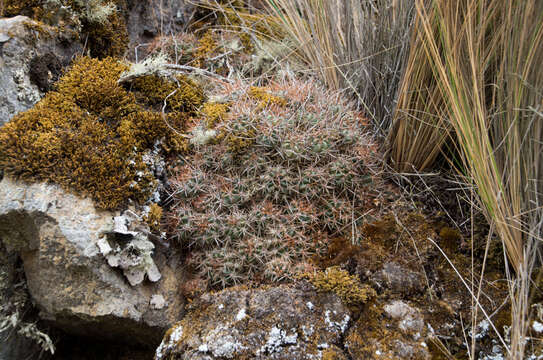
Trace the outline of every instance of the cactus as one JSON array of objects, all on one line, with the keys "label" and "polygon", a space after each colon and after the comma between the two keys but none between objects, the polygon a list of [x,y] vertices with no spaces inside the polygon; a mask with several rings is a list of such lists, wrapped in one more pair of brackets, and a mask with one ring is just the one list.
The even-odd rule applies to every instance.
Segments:
[{"label": "cactus", "polygon": [[[347,103],[340,98],[332,98],[317,86],[309,87],[307,103],[302,107],[295,99],[286,98],[279,104],[262,107],[262,97],[255,96],[255,88],[248,88],[248,96],[230,104],[229,116],[211,124],[220,135],[213,143],[200,146],[193,156],[184,156],[177,180],[173,181],[174,202],[168,215],[173,237],[191,252],[187,263],[211,288],[221,288],[239,283],[284,281],[293,278],[300,269],[311,268],[312,258],[325,254],[329,238],[340,236],[351,238],[352,220],[361,216],[364,193],[373,166],[367,157],[371,144],[364,136],[364,127]],[[295,81],[271,88],[257,88],[260,94],[288,94],[290,87],[303,86]]]}]

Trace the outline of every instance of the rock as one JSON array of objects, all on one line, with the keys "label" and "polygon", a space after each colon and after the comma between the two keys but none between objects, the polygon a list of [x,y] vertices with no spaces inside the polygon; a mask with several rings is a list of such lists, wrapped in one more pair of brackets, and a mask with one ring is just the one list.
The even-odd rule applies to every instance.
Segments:
[{"label": "rock", "polygon": [[411,307],[404,302],[399,300],[395,300],[389,304],[385,305],[384,308],[385,313],[391,318],[399,321],[399,328],[405,332],[409,332],[420,335],[424,330],[424,321],[422,316],[419,311]]},{"label": "rock", "polygon": [[[25,184],[6,177],[0,182],[0,237],[9,253],[18,253],[22,260],[29,291],[40,312],[40,317],[71,333],[138,342],[142,344],[155,345],[159,342],[162,332],[171,326],[183,310],[183,300],[178,294],[180,275],[175,263],[171,267],[162,254],[153,254],[154,246],[140,230],[143,225],[136,222],[138,216],[130,217],[126,213],[121,214],[96,210],[91,200],[79,198],[62,190],[59,186],[42,183]],[[157,301],[151,301],[155,295],[163,296],[165,306],[157,306]],[[123,223],[122,232],[116,232],[115,219],[117,215],[117,223]],[[145,274],[151,280],[156,282],[144,281]]]},{"label": "rock", "polygon": [[301,282],[296,286],[265,287],[257,289],[234,288],[215,293],[207,293],[191,305],[191,310],[186,317],[167,332],[156,353],[155,360],[170,359],[229,359],[250,358],[273,359],[321,359],[326,353],[336,357],[328,358],[341,359],[346,358],[342,348],[342,339],[351,324],[351,314],[335,294],[317,294],[313,288]]},{"label": "rock", "polygon": [[15,254],[9,254],[0,241],[0,345],[0,360],[17,359],[27,359],[38,358],[41,351],[40,346],[32,339],[19,333],[20,329],[20,321],[23,314],[28,313],[29,305],[28,297],[25,289],[21,284],[21,271]]},{"label": "rock", "polygon": [[128,0],[127,28],[130,40],[130,46],[136,53],[127,55],[132,56],[140,60],[146,56],[145,46],[139,47],[140,44],[147,45],[157,36],[176,34],[187,28],[195,12],[195,6],[189,0],[166,0],[159,2],[154,1]]},{"label": "rock", "polygon": [[82,52],[82,45],[76,41],[72,33],[63,33],[58,29],[34,21],[24,16],[18,16],[11,18],[0,18],[0,85],[0,127],[16,114],[32,107],[43,95],[43,91],[49,90],[53,82],[57,80],[63,67],[69,64],[74,54]]},{"label": "rock", "polygon": [[384,264],[383,268],[375,273],[371,278],[372,282],[379,288],[385,288],[389,289],[394,293],[405,295],[410,295],[424,291],[424,282],[420,275],[395,262],[388,262]]},{"label": "rock", "polygon": [[351,359],[376,359],[399,360],[409,359],[426,360],[431,358],[426,342],[426,332],[424,328],[425,324],[420,311],[400,301],[394,301],[382,307],[374,304],[364,310],[357,321],[349,330],[345,340],[345,346]]}]

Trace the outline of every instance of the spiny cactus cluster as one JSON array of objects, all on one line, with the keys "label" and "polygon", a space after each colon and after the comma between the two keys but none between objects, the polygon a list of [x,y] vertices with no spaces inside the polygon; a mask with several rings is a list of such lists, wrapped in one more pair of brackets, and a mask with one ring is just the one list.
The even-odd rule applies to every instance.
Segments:
[{"label": "spiny cactus cluster", "polygon": [[[340,236],[353,237],[352,230],[360,218],[364,204],[366,187],[372,180],[372,165],[368,159],[372,145],[364,133],[364,125],[359,117],[342,98],[330,96],[316,86],[304,84],[295,81],[276,85],[286,100],[285,104],[272,104],[263,108],[261,101],[246,93],[231,104],[229,116],[216,126],[217,138],[211,143],[196,148],[193,155],[179,159],[172,186],[173,203],[168,216],[173,238],[189,250],[188,264],[210,287],[219,288],[239,283],[277,281],[290,278],[298,272],[312,270],[311,259],[326,252],[329,238]],[[238,137],[242,146],[232,146],[232,139]]]}]

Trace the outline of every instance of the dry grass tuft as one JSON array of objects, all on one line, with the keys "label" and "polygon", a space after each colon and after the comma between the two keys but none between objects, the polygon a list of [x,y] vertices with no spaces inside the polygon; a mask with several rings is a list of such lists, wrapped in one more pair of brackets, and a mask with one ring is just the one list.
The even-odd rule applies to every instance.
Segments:
[{"label": "dry grass tuft", "polygon": [[285,31],[294,42],[294,53],[308,65],[311,70],[316,72],[329,88],[338,90],[345,89],[355,95],[371,120],[383,130],[388,127],[394,110],[397,90],[408,50],[410,28],[413,11],[413,1],[382,0],[362,2],[358,0],[337,0],[333,1],[311,0],[268,0],[272,13],[281,19]]},{"label": "dry grass tuft", "polygon": [[451,130],[459,159],[450,162],[463,174],[473,180],[480,206],[503,243],[513,272],[506,268],[509,280],[512,309],[511,340],[507,351],[511,359],[523,359],[530,308],[530,284],[534,267],[540,258],[539,246],[542,236],[543,211],[540,184],[543,177],[541,155],[543,136],[542,116],[543,74],[537,67],[543,60],[543,3],[535,0],[516,2],[465,0],[454,2],[435,0],[426,3],[422,0],[416,0],[418,20],[408,67],[402,87],[402,96],[394,130],[391,136],[392,156],[398,169],[404,170],[412,166],[421,170],[431,164]]}]

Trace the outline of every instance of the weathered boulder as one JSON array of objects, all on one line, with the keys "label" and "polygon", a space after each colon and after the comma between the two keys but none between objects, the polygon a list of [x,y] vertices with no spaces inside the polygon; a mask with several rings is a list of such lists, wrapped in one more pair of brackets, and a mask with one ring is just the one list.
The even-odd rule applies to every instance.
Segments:
[{"label": "weathered boulder", "polygon": [[343,337],[351,324],[351,313],[333,293],[318,294],[309,283],[301,282],[291,286],[265,287],[257,289],[232,288],[216,293],[205,294],[191,305],[191,310],[186,317],[167,332],[156,353],[155,360],[174,359],[192,360],[231,359],[347,359],[343,350]]},{"label": "weathered boulder", "polygon": [[36,22],[24,16],[18,16],[11,18],[0,18],[0,85],[0,127],[16,114],[30,108],[39,100],[61,73],[62,67],[68,65],[74,54],[82,52],[82,46],[76,39],[76,34]]},{"label": "weathered boulder", "polygon": [[97,211],[90,199],[83,199],[62,190],[59,186],[43,183],[27,184],[5,177],[0,183],[0,238],[10,253],[18,253],[22,260],[29,291],[40,312],[41,318],[52,322],[65,331],[80,335],[89,335],[113,339],[135,341],[141,344],[156,345],[165,330],[180,316],[184,306],[182,297],[177,294],[181,277],[175,264],[169,264],[164,255],[153,253],[154,244],[147,239],[142,224],[134,225],[135,220],[123,214],[101,211]]}]

